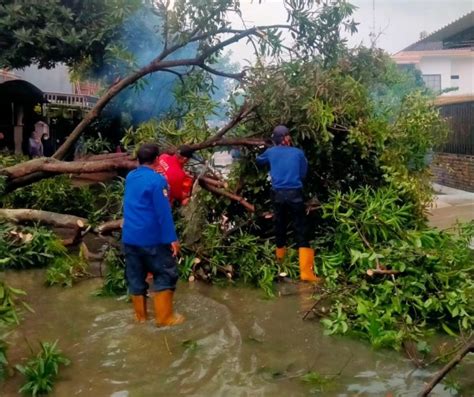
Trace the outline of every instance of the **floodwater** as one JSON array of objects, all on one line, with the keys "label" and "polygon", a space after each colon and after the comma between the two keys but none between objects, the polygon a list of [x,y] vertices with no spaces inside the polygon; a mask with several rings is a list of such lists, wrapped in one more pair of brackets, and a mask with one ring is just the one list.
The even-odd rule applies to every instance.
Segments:
[{"label": "floodwater", "polygon": [[[259,290],[236,287],[214,287],[199,283],[180,284],[176,294],[177,310],[187,317],[187,323],[176,327],[156,328],[152,320],[142,325],[133,323],[131,304],[115,298],[96,297],[92,294],[99,287],[100,279],[85,280],[72,288],[48,288],[43,286],[43,271],[25,271],[4,273],[9,284],[27,291],[27,300],[36,313],[25,313],[23,321],[7,338],[10,343],[9,354],[11,361],[17,363],[28,354],[27,342],[36,349],[38,341],[59,341],[59,346],[72,362],[70,366],[62,369],[52,396],[109,396],[113,397],[172,396],[415,396],[434,370],[415,370],[411,363],[396,351],[373,350],[368,344],[345,337],[325,336],[318,321],[303,321],[301,307],[303,299],[294,285],[282,285],[280,298],[265,299]],[[454,375],[464,386],[462,395],[473,395],[467,390],[474,390],[474,359],[455,370]],[[17,374],[0,387],[0,396],[15,396],[23,378]],[[313,371],[330,379],[322,384],[302,382],[301,375]],[[438,385],[432,396],[457,395]],[[151,318],[153,310],[150,302],[148,311]]]}]

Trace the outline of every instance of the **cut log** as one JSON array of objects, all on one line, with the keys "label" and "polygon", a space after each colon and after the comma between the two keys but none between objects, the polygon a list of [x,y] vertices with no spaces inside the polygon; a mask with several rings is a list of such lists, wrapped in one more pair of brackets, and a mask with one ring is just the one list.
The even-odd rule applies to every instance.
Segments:
[{"label": "cut log", "polygon": [[28,209],[0,209],[0,217],[14,223],[38,222],[56,227],[58,227],[83,230],[90,224],[87,219],[71,215],[61,214],[53,212],[47,211]]}]

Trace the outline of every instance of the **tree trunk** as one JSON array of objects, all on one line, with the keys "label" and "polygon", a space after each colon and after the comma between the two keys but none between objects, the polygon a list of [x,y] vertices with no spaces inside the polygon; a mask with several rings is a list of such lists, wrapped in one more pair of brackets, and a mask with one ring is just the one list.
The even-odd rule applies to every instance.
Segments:
[{"label": "tree trunk", "polygon": [[[20,187],[28,185],[39,180],[61,174],[76,174],[93,173],[118,170],[130,170],[136,168],[137,164],[136,160],[129,154],[123,153],[111,153],[107,154],[95,155],[80,160],[67,162],[58,160],[53,158],[40,158],[32,160],[9,167],[0,170],[0,175],[7,176],[7,184],[4,192],[8,192]],[[198,150],[214,147],[245,146],[251,147],[265,145],[267,144],[263,139],[257,138],[221,138],[216,140],[212,139],[206,141],[198,144],[188,145],[191,149]]]}]

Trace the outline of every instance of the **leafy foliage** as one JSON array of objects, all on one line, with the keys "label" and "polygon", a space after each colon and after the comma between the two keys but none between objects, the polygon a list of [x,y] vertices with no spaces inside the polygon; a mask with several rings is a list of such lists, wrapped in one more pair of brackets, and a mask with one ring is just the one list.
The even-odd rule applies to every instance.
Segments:
[{"label": "leafy foliage", "polygon": [[202,237],[194,252],[195,256],[184,261],[184,269],[180,271],[187,279],[192,271],[196,273],[203,272],[208,280],[217,280],[219,275],[225,275],[228,279],[237,278],[246,283],[257,286],[263,290],[267,296],[274,296],[274,288],[273,281],[279,274],[284,272],[292,277],[297,277],[297,266],[289,260],[281,264],[275,262],[274,253],[275,248],[268,240],[264,240],[250,233],[240,232],[226,236],[218,225],[209,224],[203,231]]},{"label": "leafy foliage", "polygon": [[31,311],[32,309],[19,298],[27,294],[23,291],[9,286],[2,280],[0,280],[0,381],[5,379],[9,373],[9,365],[7,355],[8,346],[4,334],[5,328],[19,324],[19,310],[18,306],[20,305]]},{"label": "leafy foliage", "polygon": [[117,36],[121,24],[126,17],[136,9],[140,2],[135,0],[89,1],[45,0],[40,2],[32,1],[17,1],[5,0],[0,7],[0,43],[1,47],[0,66],[7,68],[22,68],[34,63],[41,67],[50,68],[61,61],[69,66],[87,60],[92,63],[101,65],[108,46]]},{"label": "leafy foliage", "polygon": [[93,211],[94,194],[88,186],[75,187],[73,186],[69,177],[65,176],[58,176],[53,178],[43,180],[35,184],[18,189],[2,198],[2,205],[5,207],[27,208],[64,213],[86,217]]},{"label": "leafy foliage", "polygon": [[119,179],[107,184],[102,183],[96,186],[74,186],[70,178],[66,176],[58,176],[53,178],[43,180],[35,184],[18,189],[2,197],[0,202],[3,207],[11,207],[35,209],[69,214],[88,218],[93,223],[103,220],[110,219],[115,219],[121,216],[123,190],[124,186],[123,179]]},{"label": "leafy foliage", "polygon": [[[19,324],[18,308],[17,307],[20,302],[18,297],[26,295],[24,291],[10,287],[2,280],[0,280],[0,329],[6,326]],[[0,358],[0,363],[2,361]]]},{"label": "leafy foliage", "polygon": [[97,137],[88,137],[84,142],[84,154],[97,154],[106,153],[112,151],[112,146],[110,142],[106,139],[102,137],[99,132]]},{"label": "leafy foliage", "polygon": [[56,380],[59,374],[60,365],[70,365],[70,360],[66,358],[58,348],[57,345],[57,340],[53,343],[45,342],[40,342],[41,349],[37,355],[33,357],[24,365],[16,365],[17,370],[25,376],[26,382],[19,390],[20,393],[28,394],[34,397],[52,392],[55,380]]},{"label": "leafy foliage", "polygon": [[0,263],[2,268],[20,269],[31,268],[39,268],[48,266],[54,260],[67,257],[67,251],[59,239],[55,236],[53,232],[45,228],[36,226],[19,228],[7,223],[0,223]]},{"label": "leafy foliage", "polygon": [[97,293],[98,296],[112,296],[123,295],[127,293],[127,286],[125,276],[125,263],[123,257],[118,249],[110,247],[105,255],[104,262],[106,271],[103,284],[101,288]]},{"label": "leafy foliage", "polygon": [[87,271],[88,265],[87,261],[81,257],[65,256],[67,257],[54,258],[52,263],[48,268],[46,274],[46,283],[51,286],[56,285],[67,287],[71,287],[75,281],[88,275]]},{"label": "leafy foliage", "polygon": [[[366,188],[344,194],[335,193],[329,202],[323,205],[324,217],[334,221],[334,230],[321,245],[317,271],[325,277],[327,287],[334,291],[346,286],[352,293],[335,295],[329,318],[321,320],[330,333],[352,333],[370,341],[375,347],[390,347],[398,349],[404,341],[411,338],[416,339],[424,337],[431,330],[439,330],[454,336],[456,332],[465,332],[471,330],[474,320],[474,276],[473,256],[468,247],[469,241],[474,235],[474,223],[460,226],[455,235],[413,223],[412,205],[401,200],[397,189],[390,187],[376,190]],[[372,274],[373,269],[379,269],[395,271],[393,276]]]}]

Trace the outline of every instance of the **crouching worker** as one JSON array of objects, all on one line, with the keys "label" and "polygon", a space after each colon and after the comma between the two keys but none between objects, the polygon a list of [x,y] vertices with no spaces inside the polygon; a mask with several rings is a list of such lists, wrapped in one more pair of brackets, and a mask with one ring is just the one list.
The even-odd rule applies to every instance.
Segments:
[{"label": "crouching worker", "polygon": [[302,150],[291,146],[291,139],[288,128],[283,125],[278,125],[273,131],[272,139],[275,145],[256,158],[258,166],[268,165],[270,169],[274,210],[276,250],[276,257],[278,261],[282,261],[286,253],[286,236],[288,222],[292,220],[295,238],[299,251],[300,280],[315,282],[319,280],[314,271],[314,250],[310,248],[307,233],[306,216],[302,190],[308,167],[306,158]]},{"label": "crouching worker", "polygon": [[149,271],[153,276],[155,318],[157,326],[175,325],[184,322],[184,317],[173,312],[173,296],[178,278],[177,266],[175,257],[179,254],[179,244],[173,222],[170,204],[168,200],[167,183],[164,177],[153,170],[152,166],[160,152],[158,146],[153,144],[144,144],[139,149],[137,155],[139,167],[127,175],[125,182],[124,211],[124,219],[122,235],[126,266],[126,276],[129,292],[132,296],[135,317],[138,322],[145,322],[147,318],[146,303],[146,296],[148,285],[145,279]]},{"label": "crouching worker", "polygon": [[193,177],[186,173],[184,167],[193,155],[195,151],[186,146],[184,146],[174,154],[169,154],[165,153],[160,155],[156,160],[153,166],[155,170],[164,176],[168,183],[169,189],[169,196],[168,198],[172,206],[177,202],[181,205],[185,206],[189,203],[193,184]]}]

